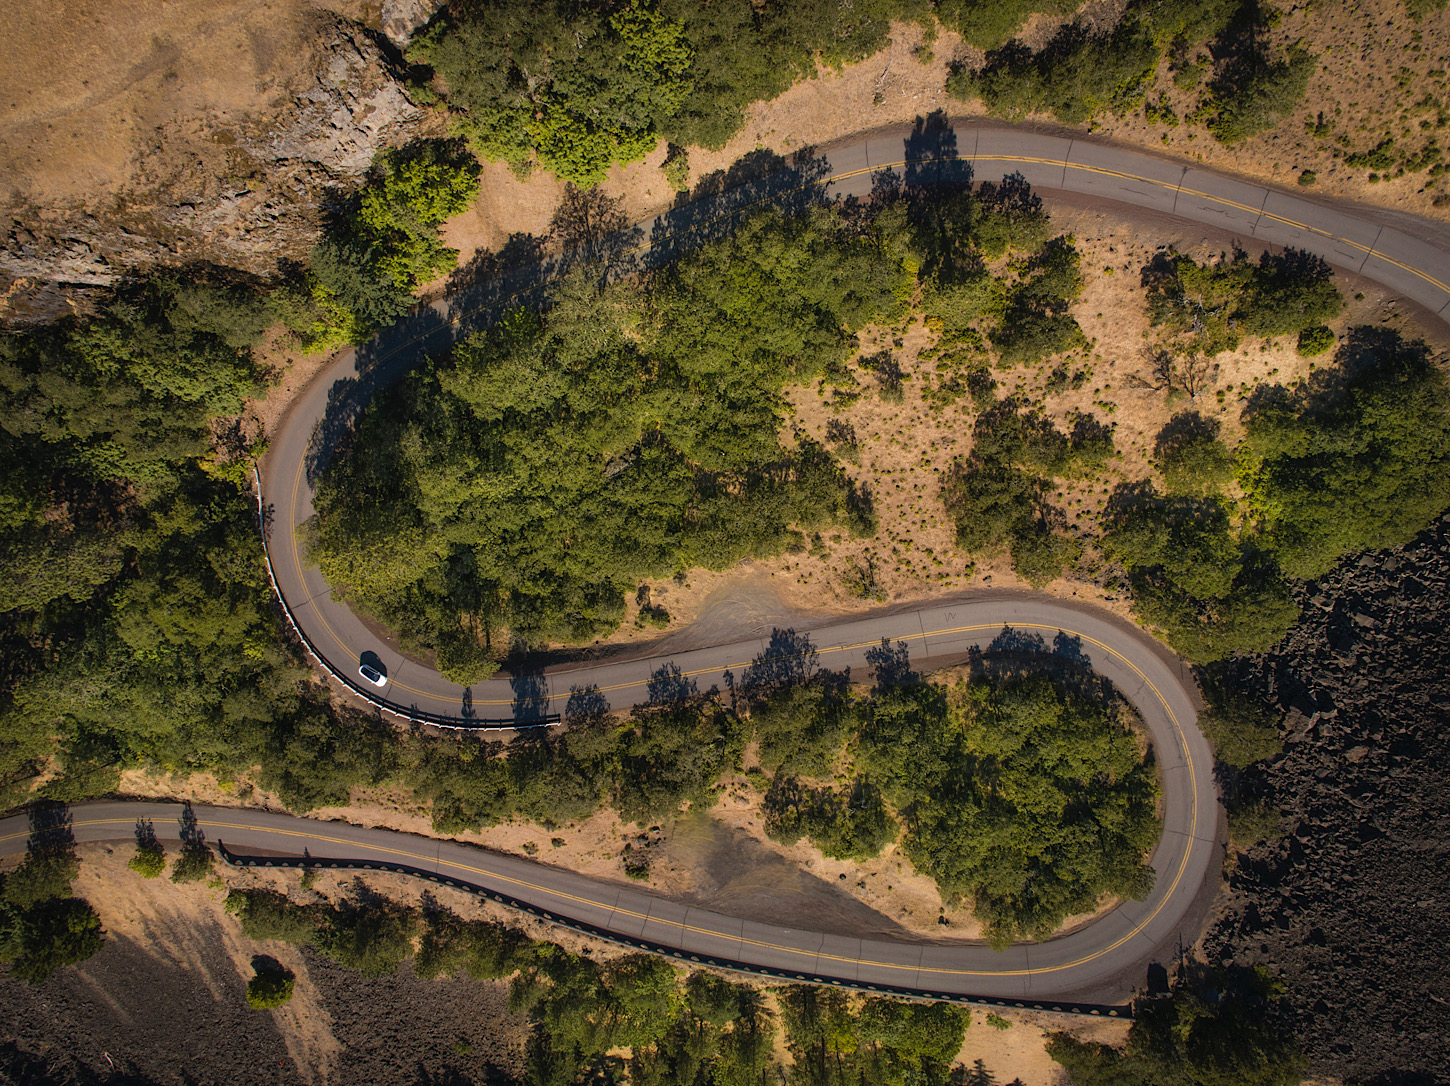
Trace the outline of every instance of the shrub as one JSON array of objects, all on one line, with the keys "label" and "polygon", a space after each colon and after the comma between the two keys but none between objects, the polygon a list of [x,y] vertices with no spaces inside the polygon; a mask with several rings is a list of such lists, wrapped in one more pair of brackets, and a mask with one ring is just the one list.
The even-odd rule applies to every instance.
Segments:
[{"label": "shrub", "polygon": [[1337,338],[1331,329],[1325,325],[1322,324],[1300,330],[1297,345],[1298,352],[1301,356],[1312,357],[1325,353],[1336,344]]},{"label": "shrub", "polygon": [[288,971],[276,969],[259,969],[256,974],[248,983],[246,997],[249,1006],[258,1010],[271,1010],[286,1004],[292,997],[295,985],[295,979]]},{"label": "shrub", "polygon": [[1284,813],[1266,799],[1241,800],[1230,805],[1228,811],[1228,827],[1231,847],[1240,851],[1245,851],[1265,844],[1274,845],[1282,838],[1284,831]]},{"label": "shrub", "polygon": [[58,969],[84,961],[99,951],[104,940],[99,917],[87,901],[70,897],[53,897],[32,906],[11,921],[9,932],[1,932],[0,947],[0,957],[11,961],[11,974],[34,985],[41,985]]},{"label": "shrub", "polygon": [[684,192],[690,189],[690,168],[688,154],[684,148],[672,143],[668,145],[666,157],[662,163],[661,170],[667,182],[677,191]]},{"label": "shrub", "polygon": [[149,879],[159,877],[165,869],[166,859],[164,850],[158,841],[138,844],[136,852],[128,862],[128,867],[142,877]]},{"label": "shrub", "polygon": [[1293,111],[1303,97],[1315,68],[1315,56],[1295,48],[1280,60],[1271,61],[1255,53],[1243,63],[1229,65],[1212,84],[1203,108],[1209,114],[1208,127],[1217,140],[1227,145],[1232,145],[1275,127]]}]

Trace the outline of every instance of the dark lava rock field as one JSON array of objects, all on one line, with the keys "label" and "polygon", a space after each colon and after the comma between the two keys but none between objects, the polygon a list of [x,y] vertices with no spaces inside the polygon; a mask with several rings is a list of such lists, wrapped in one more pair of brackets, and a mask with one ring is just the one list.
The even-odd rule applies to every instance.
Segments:
[{"label": "dark lava rock field", "polygon": [[1371,1086],[1450,1084],[1450,518],[1449,514],[1407,546],[1350,559],[1330,576],[1304,590],[1302,619],[1277,651],[1240,662],[1243,684],[1288,710],[1284,754],[1225,784],[1243,794],[1267,797],[1285,813],[1285,837],[1242,856],[1230,881],[1230,910],[1209,933],[1205,945],[1210,958],[1265,965],[1287,982],[1295,1027],[1317,1073]]}]

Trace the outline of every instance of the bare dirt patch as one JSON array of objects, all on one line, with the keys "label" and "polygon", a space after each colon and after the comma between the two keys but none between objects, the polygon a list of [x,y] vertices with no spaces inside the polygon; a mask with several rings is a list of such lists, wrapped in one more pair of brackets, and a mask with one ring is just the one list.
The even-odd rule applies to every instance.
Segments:
[{"label": "bare dirt patch", "polygon": [[[26,1060],[50,1069],[71,1068],[73,1077],[38,1081],[104,1078],[117,1072],[160,1083],[298,1083],[315,1086],[422,1080],[491,1081],[516,1070],[523,1025],[506,1011],[503,983],[466,980],[419,981],[406,964],[396,976],[373,981],[285,943],[251,941],[221,906],[226,892],[222,882],[179,886],[164,878],[145,881],[125,867],[130,849],[81,846],[81,873],[74,886],[100,913],[108,937],[100,953],[77,968],[64,970],[39,989],[0,978],[0,1029]],[[245,989],[257,955],[269,957],[295,973],[296,985],[292,1001],[272,1012],[252,1011],[245,1002]],[[357,887],[328,884],[337,878],[323,873],[318,887],[342,898],[356,894]],[[273,873],[268,886],[298,895],[297,876]],[[252,873],[221,870],[227,885],[263,885]],[[419,890],[408,881],[395,876],[385,891]],[[463,911],[474,899],[457,893],[449,904]]]},{"label": "bare dirt patch", "polygon": [[[1047,1054],[1045,1047],[1050,1032],[1067,1032],[1080,1040],[1118,1046],[1125,1042],[1131,1023],[1122,1019],[1091,1017],[1071,1018],[1006,1008],[993,1012],[973,1007],[971,1022],[956,1062],[971,1069],[977,1065],[994,1076],[992,1081],[1006,1085],[1017,1081],[1023,1086],[1059,1086],[1067,1081],[1063,1071]],[[988,1019],[989,1012],[1008,1024],[1006,1028],[995,1027]]]}]

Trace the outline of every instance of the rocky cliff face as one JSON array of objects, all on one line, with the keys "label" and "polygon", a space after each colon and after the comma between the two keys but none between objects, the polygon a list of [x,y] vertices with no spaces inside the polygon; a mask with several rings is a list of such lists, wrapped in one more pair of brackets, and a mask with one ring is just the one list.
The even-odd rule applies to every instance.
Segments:
[{"label": "rocky cliff face", "polygon": [[[397,78],[396,53],[386,40],[361,24],[328,13],[310,13],[301,43],[308,52],[293,64],[266,109],[238,113],[212,108],[174,111],[128,164],[129,175],[109,190],[50,200],[44,187],[16,188],[0,206],[10,221],[0,243],[0,294],[8,303],[0,315],[7,319],[44,318],[75,288],[106,286],[128,269],[160,263],[207,261],[265,275],[275,271],[279,260],[303,258],[315,240],[323,210],[335,193],[357,184],[380,148],[405,141],[429,125],[424,113],[407,98]],[[373,16],[395,45],[405,41],[437,6],[424,0],[392,0]]]},{"label": "rocky cliff face", "polygon": [[1446,959],[1446,933],[1450,928],[1450,514],[1407,547],[1353,559],[1305,593],[1305,614],[1279,651],[1245,662],[1242,676],[1249,687],[1276,698],[1291,711],[1286,749],[1280,758],[1240,783],[1267,795],[1287,814],[1284,840],[1248,854],[1231,879],[1232,907],[1206,940],[1210,957],[1268,965],[1288,981],[1298,1028],[1318,1071],[1363,1084],[1450,1083],[1450,966]]}]

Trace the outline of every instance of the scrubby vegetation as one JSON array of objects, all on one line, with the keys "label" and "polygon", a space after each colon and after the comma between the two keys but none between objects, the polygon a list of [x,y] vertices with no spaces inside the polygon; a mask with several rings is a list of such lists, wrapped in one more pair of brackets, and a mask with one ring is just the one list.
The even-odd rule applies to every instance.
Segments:
[{"label": "scrubby vegetation", "polygon": [[[689,973],[659,958],[636,953],[599,962],[490,921],[466,921],[439,907],[420,912],[379,899],[361,910],[339,905],[297,905],[269,890],[233,890],[226,903],[250,939],[294,942],[370,976],[386,976],[410,957],[418,977],[464,976],[509,982],[509,1008],[531,1021],[524,1073],[529,1082],[572,1082],[585,1070],[612,1067],[613,1076],[634,1083],[759,1083],[776,1070],[776,1039],[779,1031],[796,1062],[789,1079],[799,1083],[946,1083],[969,1020],[967,1010],[937,1003],[918,1005],[799,986],[779,990],[782,1020],[771,1014],[760,988],[730,982],[710,973]],[[627,1058],[607,1054],[622,1047],[632,1051]],[[374,913],[384,921],[363,922]]]},{"label": "scrubby vegetation", "polygon": [[1151,1086],[1166,1082],[1206,1086],[1298,1086],[1306,1066],[1282,1018],[1282,985],[1262,970],[1225,969],[1191,965],[1182,970],[1170,994],[1140,999],[1135,1005],[1134,1022],[1124,1049],[1079,1041],[1063,1033],[1052,1034],[1047,1051],[1067,1072],[1075,1086]]},{"label": "scrubby vegetation", "polygon": [[742,127],[749,104],[775,96],[814,72],[818,61],[835,67],[870,56],[885,44],[891,20],[930,20],[929,0],[865,0],[846,7],[823,0],[758,5],[667,0],[650,6],[631,4],[588,8],[556,3],[521,6],[492,0],[453,5],[408,49],[415,77],[455,111],[461,129],[482,157],[509,162],[521,174],[536,163],[564,180],[587,185],[600,181],[611,164],[640,160],[663,140],[718,149]]},{"label": "scrubby vegetation", "polygon": [[[859,535],[875,534],[870,496],[822,446],[800,434],[784,441],[785,387],[821,379],[844,405],[860,395],[856,372],[873,375],[884,400],[900,400],[903,374],[889,351],[855,356],[861,330],[903,319],[917,288],[927,321],[942,332],[942,352],[989,340],[1001,367],[1029,365],[1086,343],[1068,307],[1082,287],[1080,261],[1071,237],[1052,238],[1041,202],[1017,176],[996,184],[897,188],[864,206],[813,209],[798,217],[760,211],[734,233],[639,279],[603,279],[598,271],[580,266],[556,284],[541,310],[518,310],[407,380],[403,395],[374,405],[321,483],[310,553],[352,603],[400,629],[407,644],[435,652],[442,670],[464,683],[484,676],[511,644],[585,641],[613,633],[641,579],[779,553],[825,527],[844,526]],[[969,547],[999,544],[1010,535],[1019,569],[1037,584],[1055,578],[1077,552],[1047,504],[1028,498]],[[1110,430],[1084,415],[1049,463],[1029,465],[1045,475],[1095,472],[1113,452]],[[657,617],[641,604],[640,622]]]},{"label": "scrubby vegetation", "polygon": [[99,917],[87,901],[72,896],[71,884],[80,870],[72,836],[62,810],[42,806],[32,811],[32,829],[25,856],[17,868],[0,877],[0,963],[8,963],[10,975],[36,986],[45,982],[56,970],[88,959],[99,950],[104,939]]},{"label": "scrubby vegetation", "polygon": [[[1290,581],[1320,578],[1348,553],[1406,543],[1450,504],[1444,449],[1450,430],[1450,394],[1424,343],[1408,343],[1391,330],[1352,328],[1332,367],[1319,370],[1298,387],[1263,386],[1244,408],[1245,440],[1232,452],[1218,437],[1218,425],[1192,412],[1180,413],[1160,433],[1155,452],[1167,493],[1150,482],[1119,485],[1105,514],[1103,545],[1131,574],[1135,614],[1163,631],[1172,646],[1191,660],[1207,662],[1242,652],[1261,651],[1275,644],[1298,616]],[[1250,306],[1243,321],[1284,336],[1340,303],[1322,267],[1307,277],[1282,270],[1307,266],[1291,251],[1274,261],[1268,288],[1253,285],[1257,270],[1240,261],[1228,267],[1241,285],[1220,295],[1213,305],[1220,313],[1263,291],[1273,299],[1262,318]],[[1214,340],[1213,322],[1206,320],[1183,334]],[[1192,264],[1194,277],[1208,269]]]},{"label": "scrubby vegetation", "polygon": [[[409,910],[388,901],[373,901],[365,910],[330,904],[296,905],[274,891],[232,891],[226,902],[250,938],[310,946],[343,965],[370,975],[386,975],[411,956],[414,973],[426,978],[456,975],[509,982],[509,1008],[531,1022],[525,1057],[526,1082],[572,1082],[588,1070],[639,1085],[704,1082],[746,1084],[771,1080],[780,1070],[774,1057],[779,1033],[795,1060],[789,1081],[805,1086],[926,1083],[946,1085],[970,1018],[967,1010],[946,1004],[914,1004],[799,986],[777,990],[782,1019],[771,1014],[761,989],[702,972],[688,972],[660,958],[637,953],[598,961],[531,938],[514,928],[486,921],[465,921],[445,909]],[[387,917],[385,924],[360,924],[364,912]]]},{"label": "scrubby vegetation", "polygon": [[1079,18],[1065,23],[1050,41],[1035,51],[1019,40],[1001,41],[1016,28],[1017,6],[1002,4],[996,33],[984,34],[978,43],[990,49],[980,67],[958,66],[948,79],[947,90],[961,100],[981,99],[992,113],[1011,118],[1034,113],[1049,113],[1064,123],[1081,124],[1106,114],[1121,116],[1142,107],[1151,119],[1176,127],[1180,121],[1169,107],[1144,100],[1160,63],[1167,57],[1182,89],[1193,90],[1201,80],[1204,64],[1186,59],[1207,44],[1216,69],[1189,120],[1203,124],[1221,143],[1234,144],[1280,124],[1304,96],[1314,68],[1314,56],[1297,46],[1280,54],[1267,51],[1261,43],[1268,24],[1278,16],[1269,8],[1242,0],[1213,0],[1203,3],[1180,0],[1133,0],[1115,26],[1093,30]]}]

